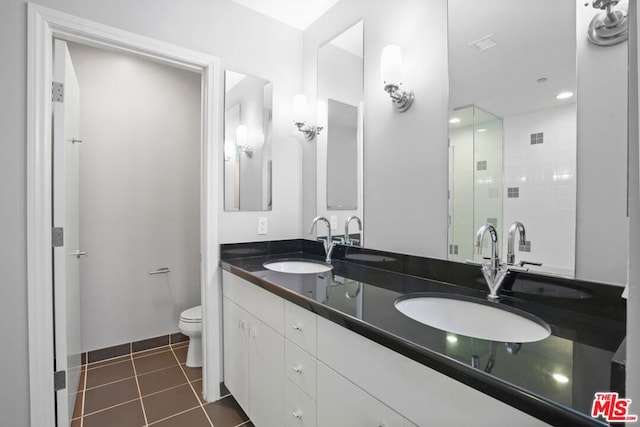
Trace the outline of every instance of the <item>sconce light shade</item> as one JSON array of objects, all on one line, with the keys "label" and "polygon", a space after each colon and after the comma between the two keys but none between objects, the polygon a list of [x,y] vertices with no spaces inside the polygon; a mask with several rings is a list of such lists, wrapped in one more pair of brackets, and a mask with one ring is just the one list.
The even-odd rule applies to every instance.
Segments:
[{"label": "sconce light shade", "polygon": [[413,90],[400,90],[400,85],[402,85],[403,76],[402,55],[399,46],[395,45],[389,45],[382,49],[380,66],[381,78],[383,82],[385,91],[388,92],[396,109],[401,112],[407,111],[412,105],[414,98]]},{"label": "sconce light shade", "polygon": [[380,66],[381,78],[384,84],[394,83],[399,85],[402,81],[402,55],[399,46],[395,45],[388,45],[382,50]]},{"label": "sconce light shade", "polygon": [[307,124],[307,102],[305,94],[299,94],[294,96],[293,105],[293,122],[300,132],[302,132],[307,140],[313,140],[318,133],[322,130],[322,126],[313,126]]}]

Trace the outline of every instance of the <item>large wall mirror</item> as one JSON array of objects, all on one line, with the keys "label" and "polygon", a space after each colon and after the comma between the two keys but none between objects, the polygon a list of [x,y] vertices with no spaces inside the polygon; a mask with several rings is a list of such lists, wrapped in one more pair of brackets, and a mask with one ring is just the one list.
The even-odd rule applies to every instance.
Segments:
[{"label": "large wall mirror", "polygon": [[259,77],[250,76],[226,69],[225,76],[224,154],[224,211],[263,211],[272,210],[272,83]]},{"label": "large wall mirror", "polygon": [[490,223],[496,227],[504,260],[508,229],[515,220],[525,225],[526,241],[520,246],[516,236],[516,262],[523,260],[543,263],[531,270],[573,277],[575,266],[577,121],[576,116],[576,2],[548,0],[521,1],[505,0],[448,0],[450,101],[449,108],[449,259],[462,261],[478,257],[473,248],[476,230],[483,224]]},{"label": "large wall mirror", "polygon": [[[325,127],[318,137],[317,214],[332,219],[341,237],[344,233],[345,222],[352,214],[362,218],[362,159],[363,137],[363,63],[364,59],[363,38],[363,22],[360,21],[318,48],[317,56],[318,76],[317,98],[318,102],[318,122]],[[362,244],[362,235],[354,222],[350,229],[355,243]]]}]

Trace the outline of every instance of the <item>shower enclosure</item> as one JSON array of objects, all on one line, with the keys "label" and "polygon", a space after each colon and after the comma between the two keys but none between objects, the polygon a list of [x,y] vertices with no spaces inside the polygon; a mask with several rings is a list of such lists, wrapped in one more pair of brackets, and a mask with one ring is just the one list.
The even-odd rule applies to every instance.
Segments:
[{"label": "shower enclosure", "polygon": [[503,214],[502,187],[503,177],[503,119],[475,105],[455,108],[449,122],[449,194],[448,259],[462,261],[476,257],[474,250],[475,231],[483,224],[490,223],[498,230],[502,230]]}]

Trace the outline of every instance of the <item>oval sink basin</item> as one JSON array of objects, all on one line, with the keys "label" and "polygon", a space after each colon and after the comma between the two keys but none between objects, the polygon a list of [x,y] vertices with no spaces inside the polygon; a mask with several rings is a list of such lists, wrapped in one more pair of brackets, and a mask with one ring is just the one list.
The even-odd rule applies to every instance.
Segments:
[{"label": "oval sink basin", "polygon": [[297,274],[315,274],[330,271],[333,267],[333,266],[317,262],[296,260],[284,260],[282,261],[271,261],[263,264],[264,267],[270,270],[279,272]]},{"label": "oval sink basin", "polygon": [[541,319],[526,312],[497,303],[464,296],[432,293],[424,293],[404,296],[397,299],[394,304],[397,310],[409,317],[423,324],[452,333],[486,340],[515,343],[534,342],[547,338],[551,332],[549,325]]}]

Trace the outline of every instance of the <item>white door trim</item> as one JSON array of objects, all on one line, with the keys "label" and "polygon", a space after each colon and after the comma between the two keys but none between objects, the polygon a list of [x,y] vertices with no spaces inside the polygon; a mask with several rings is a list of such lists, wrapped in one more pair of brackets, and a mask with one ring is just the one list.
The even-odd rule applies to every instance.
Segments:
[{"label": "white door trim", "polygon": [[220,303],[219,279],[218,200],[217,196],[220,161],[218,129],[221,125],[221,84],[220,61],[215,57],[111,27],[30,3],[28,8],[27,127],[27,264],[30,406],[31,426],[55,426],[53,370],[53,308],[52,297],[51,202],[51,92],[52,38],[57,38],[132,52],[200,72],[202,76],[201,218],[201,282],[204,330],[204,357],[207,362],[203,374],[203,385],[207,401],[219,398],[220,368],[220,319],[218,307]]}]

